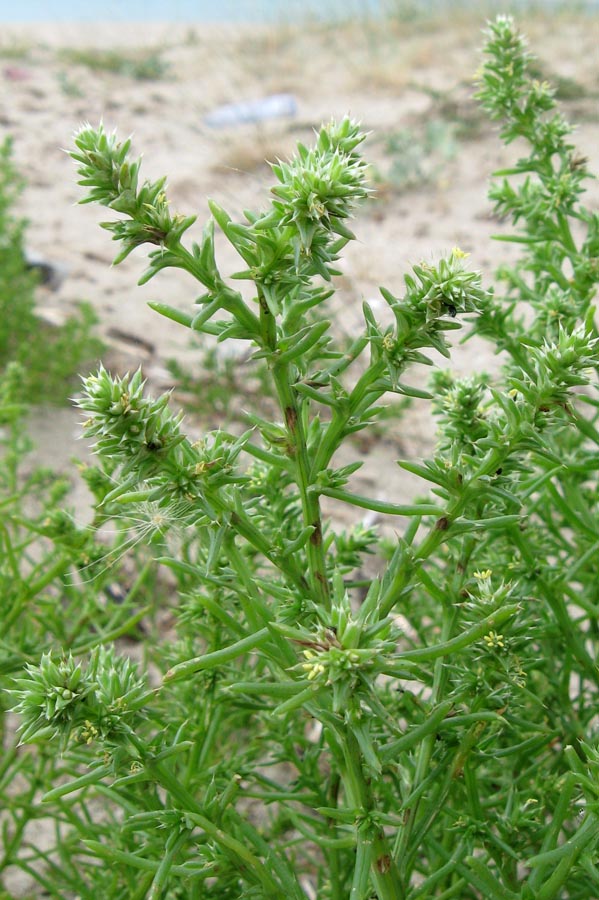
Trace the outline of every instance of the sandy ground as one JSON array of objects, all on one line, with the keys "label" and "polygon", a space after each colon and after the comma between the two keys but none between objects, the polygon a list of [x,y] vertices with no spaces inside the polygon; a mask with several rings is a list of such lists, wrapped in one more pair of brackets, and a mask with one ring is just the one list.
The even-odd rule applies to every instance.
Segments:
[{"label": "sandy ground", "polygon": [[[124,138],[132,133],[134,154],[144,153],[143,175],[152,178],[168,174],[168,195],[175,211],[199,214],[196,235],[206,216],[208,197],[213,197],[233,214],[265,205],[273,178],[264,160],[291,154],[298,139],[309,143],[314,126],[349,112],[373,133],[364,150],[373,163],[376,194],[354,223],[358,240],[346,250],[336,303],[339,327],[352,334],[361,328],[361,301],[372,300],[380,313],[379,284],[401,294],[403,275],[414,261],[436,258],[456,244],[471,254],[471,262],[490,281],[495,266],[514,252],[513,247],[488,239],[499,227],[486,196],[490,172],[521,154],[518,147],[504,148],[472,100],[472,77],[479,64],[484,18],[455,15],[450,19],[417,24],[357,22],[339,28],[316,26],[307,29],[247,27],[68,25],[7,27],[0,38],[1,131],[13,137],[15,161],[29,182],[19,208],[29,220],[28,241],[31,251],[64,266],[69,273],[58,292],[44,292],[39,301],[47,318],[61,319],[82,298],[92,303],[100,319],[99,330],[107,342],[106,364],[125,372],[141,363],[154,389],[171,385],[163,362],[173,356],[198,372],[201,356],[189,347],[189,333],[152,312],[145,301],[158,299],[188,310],[198,292],[188,275],[170,270],[140,289],[135,284],[145,265],[142,248],[116,269],[110,266],[116,247],[97,223],[106,218],[106,210],[76,203],[82,196],[71,160],[64,151],[81,122],[100,122]],[[545,76],[571,79],[578,97],[565,104],[567,115],[579,124],[577,143],[599,170],[599,89],[598,18],[553,15],[522,21]],[[433,437],[428,403],[418,402],[382,443],[367,450],[360,489],[374,489],[383,466],[386,485],[398,498],[405,490],[393,458],[427,452]],[[297,114],[263,123],[211,129],[203,118],[224,103],[257,99],[280,91],[294,95]],[[41,439],[45,460],[61,468],[83,445],[75,443],[77,415],[68,409],[36,416],[31,429]],[[148,81],[88,65],[107,49],[130,59],[156,58],[166,67],[162,77]],[[452,363],[458,371],[497,365],[487,346],[457,346]],[[421,150],[389,153],[387,141],[408,129]],[[224,273],[234,271],[239,262],[224,243],[219,252]],[[427,371],[413,374],[413,381],[424,383]],[[81,62],[72,61],[73,49],[83,54]],[[595,188],[589,201],[596,206],[599,194]]]},{"label": "sandy ground", "polygon": [[[142,366],[154,390],[171,386],[164,362],[174,356],[199,373],[201,355],[189,347],[189,333],[154,314],[145,302],[159,299],[186,310],[199,292],[186,274],[168,271],[143,288],[134,286],[145,265],[142,249],[117,268],[110,267],[116,248],[98,224],[107,211],[76,204],[82,195],[65,149],[82,121],[103,122],[124,137],[134,134],[134,153],[144,153],[144,174],[152,179],[167,173],[172,207],[183,213],[199,213],[198,233],[207,211],[207,197],[213,197],[233,214],[264,205],[272,178],[263,160],[291,154],[297,139],[310,142],[312,129],[332,117],[352,113],[372,134],[365,151],[374,164],[376,195],[354,224],[358,239],[347,251],[335,306],[338,327],[349,334],[360,330],[362,300],[371,300],[376,310],[379,283],[400,294],[403,275],[414,261],[436,258],[456,245],[470,253],[473,266],[482,270],[488,283],[497,264],[511,257],[514,248],[488,239],[500,229],[486,196],[490,172],[519,156],[519,147],[502,148],[495,130],[477,112],[472,96],[472,77],[478,65],[483,17],[457,17],[432,24],[356,23],[340,28],[201,28],[197,26],[36,26],[4,28],[0,39],[0,131],[14,140],[14,159],[29,183],[19,209],[29,220],[28,249],[68,270],[59,291],[40,290],[39,304],[46,319],[61,320],[82,298],[92,303],[100,319],[99,330],[108,345],[104,363],[122,372]],[[599,28],[598,19],[553,15],[522,22],[546,75],[567,78],[574,98],[565,103],[566,114],[579,125],[576,142],[599,172]],[[419,402],[380,440],[351,447],[366,463],[354,482],[356,490],[401,502],[415,490],[393,461],[400,456],[419,456],[431,449],[434,434],[428,402]],[[70,457],[84,453],[74,410],[42,410],[32,418],[31,431],[39,446],[37,459],[71,473]],[[208,127],[203,118],[224,103],[257,99],[280,91],[294,94],[297,115],[258,124],[218,129]],[[73,62],[69,52],[75,49],[88,55],[109,49],[135,59],[151,53],[166,65],[165,75],[151,82]],[[471,343],[457,347],[451,365],[461,372],[498,366],[488,347]],[[421,149],[410,161],[385,149],[390,137],[408,128]],[[219,244],[223,273],[234,271],[238,264],[229,248]],[[587,202],[598,209],[599,192],[593,184]],[[75,496],[83,519],[86,500],[80,489]],[[7,883],[18,897],[23,882]],[[413,373],[413,381],[422,384],[427,373]],[[406,186],[405,170],[416,183]],[[190,418],[191,431],[201,427]]]}]

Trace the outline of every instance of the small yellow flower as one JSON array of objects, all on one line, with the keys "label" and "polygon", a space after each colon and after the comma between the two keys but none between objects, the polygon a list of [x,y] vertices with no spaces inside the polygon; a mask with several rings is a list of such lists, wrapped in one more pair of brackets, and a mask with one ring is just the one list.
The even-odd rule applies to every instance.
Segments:
[{"label": "small yellow flower", "polygon": [[120,406],[120,411],[115,407],[115,412],[119,412],[124,415],[130,412],[131,408],[131,398],[129,393],[125,391],[126,392],[122,392],[118,402],[115,406],[117,407]]},{"label": "small yellow flower", "polygon": [[100,735],[98,730],[90,720],[86,720],[84,726],[81,730],[78,739],[82,742],[89,746]]},{"label": "small yellow flower", "polygon": [[383,348],[385,352],[390,353],[394,351],[396,346],[396,342],[392,335],[388,334],[383,337],[382,344]]},{"label": "small yellow flower", "polygon": [[492,569],[488,569],[483,571],[476,571],[472,574],[476,580],[481,581],[487,580],[491,577],[492,573]]},{"label": "small yellow flower", "polygon": [[302,668],[307,674],[308,680],[313,680],[325,673],[325,666],[321,663],[317,661],[317,654],[311,650],[304,650],[303,654],[308,662],[302,664]]},{"label": "small yellow flower", "polygon": [[502,634],[499,634],[494,631],[490,631],[483,639],[487,645],[488,649],[493,649],[497,648],[504,649],[505,647],[504,639]]}]

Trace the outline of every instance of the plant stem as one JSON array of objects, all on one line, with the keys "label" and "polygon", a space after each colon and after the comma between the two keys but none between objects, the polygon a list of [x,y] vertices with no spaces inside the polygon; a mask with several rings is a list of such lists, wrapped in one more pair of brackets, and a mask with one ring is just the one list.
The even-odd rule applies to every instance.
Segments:
[{"label": "plant stem", "polygon": [[253,524],[243,510],[238,508],[234,509],[222,499],[218,492],[206,493],[206,497],[218,512],[222,514],[224,519],[228,518],[237,531],[244,539],[267,559],[287,578],[300,590],[304,590],[306,586],[304,577],[299,567],[292,558],[287,558],[282,562],[278,557],[269,541],[265,537]]},{"label": "plant stem", "polygon": [[[405,892],[401,889],[399,873],[383,829],[377,822],[371,820],[366,831],[362,831],[358,823],[358,844],[364,841],[370,844],[369,850],[371,857],[371,879],[375,887],[379,900],[404,900]],[[375,811],[375,806],[369,786],[362,767],[360,748],[354,734],[348,726],[340,737],[345,766],[342,775],[349,805],[360,811],[365,820]],[[361,856],[358,851],[358,861]]]},{"label": "plant stem", "polygon": [[260,318],[263,346],[273,353],[271,367],[280,407],[282,411],[289,441],[288,454],[294,464],[296,479],[301,501],[304,526],[310,526],[314,529],[307,543],[308,571],[308,580],[315,601],[324,609],[328,609],[330,605],[330,591],[323,546],[322,525],[319,497],[311,488],[310,472],[311,468],[308,452],[303,413],[303,403],[292,386],[296,380],[292,375],[292,364],[287,362],[282,363],[277,360],[277,346],[276,323],[263,296],[259,289]]},{"label": "plant stem", "polygon": [[[172,773],[162,764],[149,757],[145,746],[133,733],[128,736],[147,768],[153,777],[171,796],[179,809],[187,814],[190,819],[230,855],[251,875],[253,881],[261,884],[267,897],[280,898],[279,887],[260,859],[253,854],[245,845],[224,831],[207,817],[203,808]],[[298,898],[302,896],[298,891]]]},{"label": "plant stem", "polygon": [[[404,825],[398,836],[394,855],[399,859],[401,865],[408,862],[407,858],[411,835],[415,825],[420,803],[419,797],[407,812]],[[436,734],[432,733],[425,736],[419,748],[415,771],[411,787],[411,793],[415,790],[427,775],[436,738]],[[444,687],[447,680],[447,671],[441,656],[435,661],[431,702],[434,706],[441,701]],[[455,610],[450,603],[445,602],[442,613],[443,617],[441,632],[441,643],[449,641],[457,618]],[[409,883],[410,873],[405,867],[402,876],[405,884]]]},{"label": "plant stem", "polygon": [[349,398],[341,409],[337,409],[323,434],[312,464],[312,477],[315,478],[319,472],[326,468],[338,448],[351,417],[357,414],[358,407],[364,405],[364,398],[368,394],[369,403],[373,404],[385,393],[385,389],[379,389],[373,390],[372,384],[384,374],[384,364],[380,362],[375,365],[371,365],[363,374],[354,387]]},{"label": "plant stem", "polygon": [[[248,335],[257,336],[259,329],[258,319],[245,303],[237,292],[228,289],[222,293],[222,307],[233,314],[236,319],[248,330]],[[200,267],[194,257],[180,242],[171,252],[181,260],[180,266],[198,280],[201,284],[205,284]],[[210,284],[205,286],[210,288]]]},{"label": "plant stem", "polygon": [[298,403],[295,393],[291,385],[289,364],[280,367],[275,363],[273,373],[279,399],[284,415],[287,431],[290,441],[290,453],[295,463],[296,478],[301,500],[304,526],[310,526],[314,529],[307,543],[307,552],[310,584],[314,597],[325,610],[330,607],[330,593],[323,544],[321,511],[318,494],[311,490],[310,468],[304,424],[302,418],[302,404]]}]

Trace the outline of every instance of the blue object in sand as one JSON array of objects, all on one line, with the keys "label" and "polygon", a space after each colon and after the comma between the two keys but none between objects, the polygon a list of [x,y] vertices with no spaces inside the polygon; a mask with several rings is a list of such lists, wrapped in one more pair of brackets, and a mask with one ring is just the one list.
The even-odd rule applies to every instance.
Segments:
[{"label": "blue object in sand", "polygon": [[217,128],[259,122],[268,119],[297,115],[297,103],[295,98],[292,94],[282,93],[272,95],[253,101],[228,104],[218,107],[204,117],[204,123],[210,127]]}]

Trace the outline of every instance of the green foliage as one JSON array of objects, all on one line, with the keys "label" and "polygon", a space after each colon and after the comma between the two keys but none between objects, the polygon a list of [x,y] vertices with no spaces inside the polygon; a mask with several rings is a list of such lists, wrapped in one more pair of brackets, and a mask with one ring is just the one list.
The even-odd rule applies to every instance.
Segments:
[{"label": "green foliage", "polygon": [[77,315],[69,317],[62,327],[51,328],[40,320],[36,313],[35,293],[37,278],[35,272],[28,267],[24,254],[25,222],[16,218],[12,209],[23,185],[12,163],[10,141],[6,140],[0,147],[0,371],[13,361],[19,364],[21,373],[18,398],[30,402],[62,403],[66,400],[73,388],[73,378],[77,371],[99,355],[101,343],[90,335],[96,319],[90,305],[81,303]]},{"label": "green foliage", "polygon": [[32,48],[31,43],[25,39],[20,39],[13,35],[3,42],[0,48],[0,55],[3,59],[12,60],[26,60],[30,55]]},{"label": "green foliage", "polygon": [[[496,173],[491,195],[522,251],[517,264],[500,270],[496,292],[485,289],[458,248],[436,264],[417,264],[398,296],[382,287],[391,323],[383,327],[365,304],[363,333],[341,350],[324,315],[340,253],[353,236],[347,224],[356,203],[368,197],[359,126],[347,119],[322,128],[312,150],[300,145],[295,159],[272,167],[277,180],[269,207],[236,222],[214,202],[201,241],[186,249],[180,240],[193,221],[169,213],[163,181],[139,184],[139,161],[129,161],[129,143],[86,125],[72,152],[89,197],[125,217],[105,224],[122,247],[117,262],[143,243],[153,244],[143,282],[171,265],[185,270],[204,286],[193,313],[153,303],[155,310],[197,333],[246,342],[268,368],[277,416],[250,415],[252,429],[239,436],[219,429],[192,444],[165,397],[147,397],[141,373],[116,379],[103,369],[86,379],[80,401],[104,472],[97,471],[99,516],[123,508],[131,519],[145,514],[181,596],[175,636],[155,649],[161,683],[151,695],[136,670],[107,651],[93,649],[86,663],[46,653],[16,677],[13,692],[26,740],[61,738],[39,752],[50,761],[63,749],[60,783],[44,794],[62,824],[57,849],[26,864],[52,897],[295,898],[409,900],[456,897],[465,900],[586,900],[599,892],[598,740],[596,714],[599,686],[596,586],[599,549],[597,472],[599,339],[595,321],[599,217],[580,203],[588,170],[570,143],[571,128],[555,109],[551,88],[528,77],[529,54],[510,17],[499,17],[490,27],[477,95],[505,139],[528,149],[514,168]],[[369,428],[389,393],[428,403],[438,422],[438,445],[431,459],[398,463],[421,479],[427,498],[407,504],[357,496],[350,484],[359,462],[338,467],[335,453],[354,434]],[[410,367],[431,364],[431,349],[450,359],[449,335],[465,326],[502,352],[503,370],[496,379],[435,371],[429,393],[409,384]],[[399,518],[378,576],[365,580],[362,563],[377,547],[377,532],[361,523],[343,531],[321,513],[322,497]],[[236,250],[244,267],[227,278],[221,273],[214,254],[215,223]],[[233,288],[235,278],[252,281],[252,301]]]},{"label": "green foliage", "polygon": [[456,130],[455,124],[439,119],[430,119],[418,128],[407,128],[394,132],[387,137],[385,149],[392,161],[385,179],[399,190],[412,189],[440,178],[444,168],[457,154]]},{"label": "green foliage", "polygon": [[76,79],[72,78],[66,71],[60,71],[56,76],[58,84],[62,92],[65,96],[78,99],[84,96],[84,92]]},{"label": "green foliage", "polygon": [[198,359],[193,368],[186,368],[176,359],[167,360],[167,368],[175,381],[178,399],[203,422],[219,422],[221,426],[228,427],[237,422],[246,422],[247,403],[250,398],[252,407],[262,415],[273,410],[269,396],[269,371],[266,363],[235,355],[225,356],[220,345],[211,345],[194,341],[193,345],[197,351]]},{"label": "green foliage", "polygon": [[75,663],[72,655],[55,660],[50,653],[43,654],[39,666],[28,665],[22,678],[15,680],[14,695],[23,701],[16,704],[15,711],[22,712],[23,722],[21,737],[22,742],[40,742],[60,736],[65,746],[76,730],[75,740],[88,744],[97,739],[108,742],[137,724],[137,714],[149,697],[145,682],[136,675],[134,666],[124,657],[115,657],[113,649],[98,645],[91,652],[87,669],[83,671],[80,664]]},{"label": "green foliage", "polygon": [[[142,618],[150,628],[154,609],[164,594],[151,561],[137,548],[137,522],[124,521],[120,509],[106,505],[90,524],[80,524],[64,505],[71,486],[68,480],[45,469],[32,467],[27,457],[31,447],[22,422],[27,407],[19,402],[24,374],[19,364],[12,362],[0,377],[0,591],[3,597],[0,612],[0,737],[2,750],[0,766],[0,806],[2,810],[2,843],[0,851],[0,896],[12,900],[12,895],[3,890],[5,875],[17,866],[25,873],[33,866],[37,879],[51,878],[56,859],[46,859],[45,843],[38,838],[49,815],[60,831],[60,822],[72,821],[72,816],[60,802],[40,807],[34,799],[63,775],[62,757],[48,751],[50,735],[59,733],[65,745],[71,731],[71,708],[81,713],[74,739],[83,745],[97,734],[109,740],[113,723],[119,734],[128,709],[135,712],[141,691],[129,660],[115,657],[109,643],[128,636],[139,640]],[[36,756],[22,750],[7,711],[11,701],[6,689],[21,686],[27,698],[27,715],[32,716],[22,737],[36,737],[40,745]],[[81,472],[99,503],[112,485],[109,476],[96,468],[86,467]],[[120,559],[133,546],[138,570],[132,575]],[[71,655],[92,652],[84,674]],[[62,896],[70,874],[65,866],[58,888],[49,896]],[[34,713],[30,698],[35,685],[40,706]],[[120,527],[116,532],[109,527],[111,511]],[[54,697],[49,698],[50,685],[54,685]]]},{"label": "green foliage", "polygon": [[81,49],[64,48],[60,54],[61,60],[72,65],[85,66],[95,72],[107,72],[125,75],[137,80],[158,80],[164,77],[168,68],[157,51],[148,51],[142,54],[131,56],[115,50]]}]

